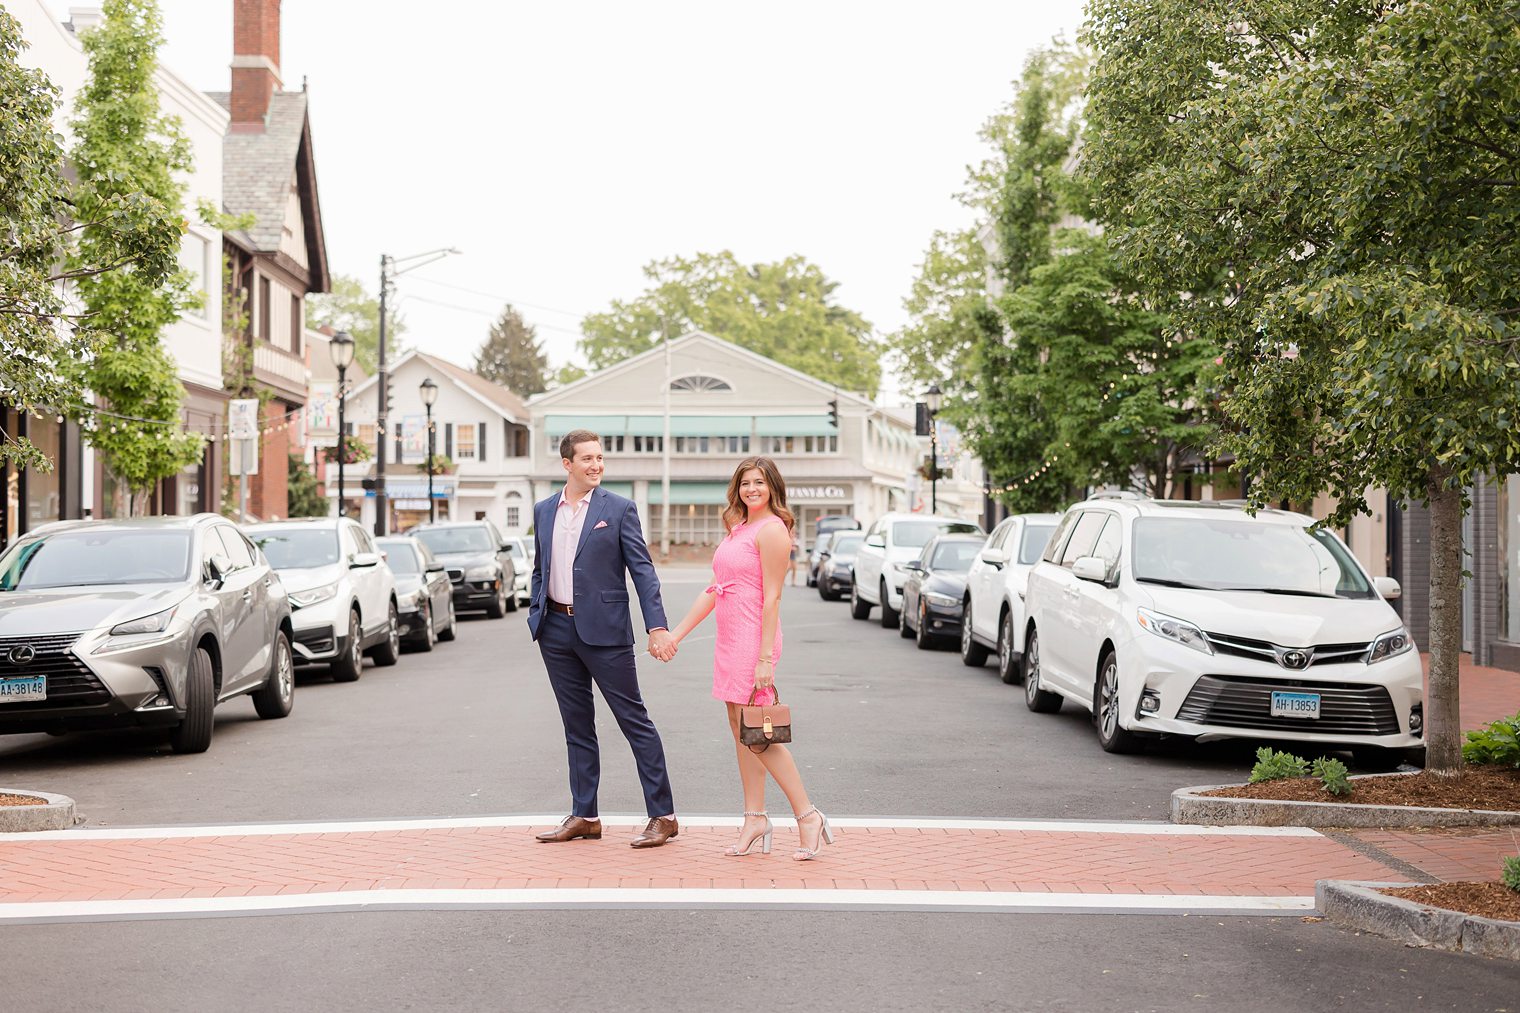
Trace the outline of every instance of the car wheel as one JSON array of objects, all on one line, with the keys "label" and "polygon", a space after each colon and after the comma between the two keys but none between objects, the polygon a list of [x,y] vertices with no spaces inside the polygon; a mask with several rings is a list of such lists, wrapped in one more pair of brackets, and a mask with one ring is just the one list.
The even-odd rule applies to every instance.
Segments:
[{"label": "car wheel", "polygon": [[1060,709],[1062,698],[1059,694],[1043,690],[1041,686],[1040,649],[1037,631],[1031,630],[1029,634],[1022,660],[1024,671],[1024,686],[1026,707],[1030,710],[1039,713],[1054,713]]},{"label": "car wheel", "polygon": [[1139,744],[1137,736],[1122,727],[1118,669],[1116,655],[1111,651],[1104,656],[1100,664],[1094,692],[1094,719],[1101,747],[1108,753],[1125,753],[1134,751]]},{"label": "car wheel", "polygon": [[921,650],[933,650],[935,638],[928,633],[928,618],[925,604],[921,600],[917,615],[916,646]]},{"label": "car wheel", "polygon": [[504,598],[505,610],[508,612],[514,612],[518,610],[518,600],[515,586],[512,588],[504,588]]},{"label": "car wheel", "polygon": [[435,630],[431,606],[429,603],[424,603],[420,613],[420,619],[423,631],[422,640],[415,645],[418,651],[424,653],[432,651],[437,639],[437,634]]},{"label": "car wheel", "polygon": [[886,629],[897,628],[900,619],[899,612],[890,607],[886,584],[883,580],[879,585],[879,597],[881,610],[880,623],[881,627]]},{"label": "car wheel", "polygon": [[865,620],[869,618],[872,605],[859,597],[858,583],[852,583],[850,602],[852,619]]},{"label": "car wheel", "polygon": [[826,601],[832,600],[827,585],[827,578],[820,578],[816,586],[821,600]]},{"label": "car wheel", "polygon": [[251,694],[256,711],[260,718],[272,719],[286,717],[293,707],[294,669],[291,648],[286,634],[282,631],[277,631],[270,673],[265,685]]},{"label": "car wheel", "polygon": [[445,642],[451,642],[455,640],[456,634],[457,619],[451,598],[448,605],[448,621],[446,626],[438,633],[438,640]]},{"label": "car wheel", "polygon": [[335,682],[351,682],[359,679],[363,669],[362,635],[358,611],[350,608],[349,617],[349,627],[343,656],[334,659],[331,668],[332,676]]},{"label": "car wheel", "polygon": [[394,666],[398,661],[400,656],[399,621],[396,603],[392,600],[388,609],[388,624],[386,638],[380,645],[373,649],[372,656],[377,666],[384,667]]},{"label": "car wheel", "polygon": [[205,752],[210,744],[214,719],[215,691],[213,661],[207,649],[197,647],[192,654],[186,681],[185,715],[181,723],[170,732],[170,745],[174,752],[184,754]]},{"label": "car wheel", "polygon": [[493,619],[499,619],[505,616],[507,610],[506,591],[499,586],[496,595],[486,608],[487,617]]},{"label": "car wheel", "polygon": [[1003,683],[1013,685],[1021,680],[1021,668],[1019,660],[1013,651],[1013,636],[1011,612],[1004,612],[999,625],[998,652],[998,673]]},{"label": "car wheel", "polygon": [[960,644],[960,655],[964,665],[968,667],[983,667],[989,655],[988,649],[975,641],[973,635],[971,602],[968,600],[963,611]]}]

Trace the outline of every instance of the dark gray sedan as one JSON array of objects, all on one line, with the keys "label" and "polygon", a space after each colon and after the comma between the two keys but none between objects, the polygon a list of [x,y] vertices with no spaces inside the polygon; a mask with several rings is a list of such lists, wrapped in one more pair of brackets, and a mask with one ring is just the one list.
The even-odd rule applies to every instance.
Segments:
[{"label": "dark gray sedan", "polygon": [[434,556],[425,544],[413,537],[397,536],[377,539],[376,543],[394,575],[399,614],[399,633],[403,646],[424,652],[431,651],[437,641],[455,640],[456,626],[452,586],[445,565]]},{"label": "dark gray sedan", "polygon": [[131,726],[165,727],[175,752],[203,752],[210,744],[215,704],[249,693],[261,718],[280,718],[290,713],[294,694],[290,608],[283,586],[258,549],[223,517],[202,516],[55,522],[20,537],[0,559],[0,733],[58,732]]},{"label": "dark gray sedan", "polygon": [[817,586],[821,599],[828,601],[836,601],[850,592],[853,582],[854,555],[865,538],[862,532],[851,530],[834,532],[826,549],[820,556],[817,578]]},{"label": "dark gray sedan", "polygon": [[907,576],[900,619],[900,632],[903,638],[916,638],[919,649],[929,649],[952,638],[958,639],[963,619],[967,574],[986,540],[984,535],[940,534],[928,542],[917,559],[905,565]]}]

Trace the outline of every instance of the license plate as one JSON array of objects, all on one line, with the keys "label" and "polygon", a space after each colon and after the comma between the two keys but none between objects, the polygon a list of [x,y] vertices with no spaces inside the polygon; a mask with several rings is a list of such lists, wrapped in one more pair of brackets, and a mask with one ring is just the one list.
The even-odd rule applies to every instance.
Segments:
[{"label": "license plate", "polygon": [[1319,719],[1321,694],[1310,693],[1272,692],[1270,702],[1270,716],[1275,717],[1289,717]]},{"label": "license plate", "polygon": [[19,702],[46,700],[46,675],[0,678],[0,704]]}]

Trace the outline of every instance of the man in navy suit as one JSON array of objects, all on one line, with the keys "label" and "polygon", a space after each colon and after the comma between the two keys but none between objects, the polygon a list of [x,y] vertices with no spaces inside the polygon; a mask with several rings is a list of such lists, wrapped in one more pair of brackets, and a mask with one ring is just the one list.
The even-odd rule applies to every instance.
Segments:
[{"label": "man in navy suit", "polygon": [[542,843],[601,838],[597,804],[600,765],[592,684],[598,687],[632,749],[643,788],[649,823],[630,843],[635,848],[659,847],[679,833],[661,739],[642,701],[636,671],[633,632],[625,574],[631,575],[649,634],[649,654],[667,662],[677,651],[664,614],[658,581],[633,501],[599,488],[605,464],[598,434],[579,429],[563,437],[559,448],[568,479],[563,491],[535,504],[534,526],[536,545],[528,623],[540,648],[559,707],[566,735],[573,809],[558,828],[536,835]]}]

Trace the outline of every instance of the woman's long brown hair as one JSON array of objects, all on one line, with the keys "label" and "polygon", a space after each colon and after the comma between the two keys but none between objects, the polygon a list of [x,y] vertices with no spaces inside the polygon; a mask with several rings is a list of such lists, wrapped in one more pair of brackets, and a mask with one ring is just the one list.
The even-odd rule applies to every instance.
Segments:
[{"label": "woman's long brown hair", "polygon": [[739,463],[729,483],[727,493],[727,504],[721,516],[727,530],[731,530],[747,518],[749,511],[740,499],[739,490],[743,476],[749,470],[755,469],[760,470],[767,486],[769,498],[769,509],[784,522],[789,532],[795,528],[795,518],[786,503],[786,486],[774,461],[766,456],[747,458]]}]

